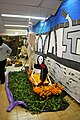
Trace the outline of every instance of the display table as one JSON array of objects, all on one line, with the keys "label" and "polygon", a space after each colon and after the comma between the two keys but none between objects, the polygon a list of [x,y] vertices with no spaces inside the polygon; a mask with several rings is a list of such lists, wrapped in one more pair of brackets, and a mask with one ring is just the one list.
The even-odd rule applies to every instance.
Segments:
[{"label": "display table", "polygon": [[[37,91],[33,89],[41,86],[35,86],[35,87],[29,83],[32,81],[30,81],[27,73],[25,72],[27,71],[12,71],[14,72],[9,72],[6,76],[6,91],[8,99],[10,103],[10,104],[7,110],[9,113],[15,106],[19,105],[23,106],[30,111],[34,113],[39,113],[45,111],[55,111],[62,110],[66,109],[69,105],[69,104],[64,98],[64,97],[63,93],[57,94],[56,92],[55,95],[50,95],[49,92],[52,89],[47,89],[47,87],[48,86],[42,86],[46,88],[42,90],[48,90],[44,93],[49,93],[44,96],[46,97],[42,97],[45,95],[41,93],[43,95],[41,96],[35,92]],[[55,91],[59,92],[59,89],[55,90],[57,88],[59,88],[55,83],[55,86],[52,87],[55,88],[55,89],[53,89],[53,93]],[[40,88],[39,90],[41,91]],[[47,95],[49,96],[46,96]]]}]

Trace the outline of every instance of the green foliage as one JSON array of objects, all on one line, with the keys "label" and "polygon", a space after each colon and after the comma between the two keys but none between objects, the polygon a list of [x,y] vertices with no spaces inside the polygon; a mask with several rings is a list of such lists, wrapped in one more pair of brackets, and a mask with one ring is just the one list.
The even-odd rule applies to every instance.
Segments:
[{"label": "green foliage", "polygon": [[10,72],[9,75],[9,79],[8,86],[11,91],[13,95],[14,100],[17,101],[15,100],[20,100],[27,104],[29,108],[29,111],[32,111],[32,113],[39,113],[43,111],[53,111],[62,110],[67,108],[69,104],[68,103],[64,98],[62,95],[55,96],[51,96],[47,98],[46,99],[39,96],[35,93],[34,94],[32,86],[29,80],[26,72],[24,71],[13,71],[15,72]]}]

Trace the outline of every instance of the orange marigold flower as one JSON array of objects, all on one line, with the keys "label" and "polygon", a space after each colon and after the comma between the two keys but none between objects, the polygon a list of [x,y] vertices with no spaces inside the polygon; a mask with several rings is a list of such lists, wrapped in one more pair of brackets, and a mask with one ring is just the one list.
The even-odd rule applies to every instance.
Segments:
[{"label": "orange marigold flower", "polygon": [[64,88],[64,87],[59,84],[55,83],[53,84],[51,85],[53,86],[42,86],[44,85],[34,87],[33,90],[34,92],[40,95],[40,96],[45,98],[46,97],[50,96],[51,94],[56,95],[62,94],[61,93]]}]

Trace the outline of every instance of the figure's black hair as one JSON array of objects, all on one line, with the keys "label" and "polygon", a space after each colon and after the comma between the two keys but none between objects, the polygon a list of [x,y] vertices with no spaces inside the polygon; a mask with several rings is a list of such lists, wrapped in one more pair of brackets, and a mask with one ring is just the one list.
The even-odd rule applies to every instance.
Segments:
[{"label": "figure's black hair", "polygon": [[3,43],[3,40],[1,36],[0,37],[0,47]]}]

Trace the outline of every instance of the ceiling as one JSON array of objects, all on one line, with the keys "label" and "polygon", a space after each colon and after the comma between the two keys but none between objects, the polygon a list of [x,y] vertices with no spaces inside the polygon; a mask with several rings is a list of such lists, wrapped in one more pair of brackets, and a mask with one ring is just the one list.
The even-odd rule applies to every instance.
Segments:
[{"label": "ceiling", "polygon": [[[28,25],[29,21],[29,18],[25,18],[11,17],[5,17],[1,15],[3,14],[7,14],[18,15],[29,16],[44,17],[48,17],[52,14],[54,15],[59,7],[61,3],[64,0],[0,0],[0,35],[19,35],[17,34],[22,35],[27,34],[26,31],[27,33],[27,28],[25,27],[17,27],[17,25]],[[30,19],[30,20],[33,24],[34,26],[39,20],[34,19]],[[16,25],[15,27],[9,26],[4,26],[7,25]]]}]

